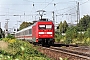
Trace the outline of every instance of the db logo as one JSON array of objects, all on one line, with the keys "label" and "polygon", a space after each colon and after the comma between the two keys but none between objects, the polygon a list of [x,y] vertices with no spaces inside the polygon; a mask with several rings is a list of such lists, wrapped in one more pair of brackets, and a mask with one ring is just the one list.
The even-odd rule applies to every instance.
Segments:
[{"label": "db logo", "polygon": [[44,34],[47,34],[47,32],[44,32]]}]

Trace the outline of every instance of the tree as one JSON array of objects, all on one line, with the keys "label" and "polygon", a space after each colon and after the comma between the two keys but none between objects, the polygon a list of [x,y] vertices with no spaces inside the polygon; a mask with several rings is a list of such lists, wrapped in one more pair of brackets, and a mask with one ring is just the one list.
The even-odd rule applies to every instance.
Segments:
[{"label": "tree", "polygon": [[2,38],[2,29],[0,27],[0,38]]},{"label": "tree", "polygon": [[62,20],[57,28],[57,30],[58,28],[60,33],[65,33],[68,27],[68,25],[66,21],[65,20],[62,24]]},{"label": "tree", "polygon": [[76,27],[72,26],[70,28],[69,26],[66,32],[66,36],[65,34],[66,40],[64,41],[68,44],[73,42],[71,41],[75,38],[77,38],[78,33]]},{"label": "tree", "polygon": [[0,29],[0,38],[6,37],[5,36],[5,35],[1,28]]},{"label": "tree", "polygon": [[59,25],[59,32],[62,33],[63,29],[63,25],[62,20]]},{"label": "tree", "polygon": [[84,17],[80,19],[80,20],[77,26],[78,26],[79,31],[86,31],[90,24],[90,16],[88,15],[84,15]]},{"label": "tree", "polygon": [[88,28],[90,28],[90,21],[88,24]]},{"label": "tree", "polygon": [[15,37],[13,35],[9,34],[8,35],[6,38],[9,38],[14,39]]},{"label": "tree", "polygon": [[68,25],[66,21],[64,21],[63,26],[63,33],[65,33],[68,27]]},{"label": "tree", "polygon": [[85,37],[90,38],[90,29],[89,27],[85,33]]},{"label": "tree", "polygon": [[20,26],[19,30],[20,28],[20,30],[27,27],[32,25],[34,23],[28,22],[23,22]]}]

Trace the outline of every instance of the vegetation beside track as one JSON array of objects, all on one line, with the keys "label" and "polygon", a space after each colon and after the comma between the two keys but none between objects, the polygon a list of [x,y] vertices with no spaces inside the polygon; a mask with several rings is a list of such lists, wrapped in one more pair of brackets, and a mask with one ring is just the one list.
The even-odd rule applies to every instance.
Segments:
[{"label": "vegetation beside track", "polygon": [[6,48],[2,48],[0,45],[0,60],[52,60],[48,58],[43,54],[37,51],[36,48],[34,48],[32,44],[31,44],[27,41],[23,41],[15,39],[9,38],[2,38],[4,39],[0,39],[3,43],[7,43],[7,47]]},{"label": "vegetation beside track", "polygon": [[90,36],[89,38],[90,34],[90,30],[89,28],[86,32],[85,30],[85,33],[79,33],[75,32],[73,28],[72,27],[72,31],[71,29],[66,32],[66,35],[56,34],[55,37],[56,35],[55,40],[55,41],[60,43],[67,44],[73,44],[83,46],[90,46]]},{"label": "vegetation beside track", "polygon": [[60,23],[58,27],[57,26],[57,31],[56,32],[58,33],[55,34],[56,38],[55,36],[56,42],[67,44],[74,44],[79,45],[90,46],[90,16],[88,15],[86,15],[78,21],[80,22],[76,24],[76,26],[71,25],[73,24],[70,25],[69,26],[65,20],[62,24],[62,20]]}]

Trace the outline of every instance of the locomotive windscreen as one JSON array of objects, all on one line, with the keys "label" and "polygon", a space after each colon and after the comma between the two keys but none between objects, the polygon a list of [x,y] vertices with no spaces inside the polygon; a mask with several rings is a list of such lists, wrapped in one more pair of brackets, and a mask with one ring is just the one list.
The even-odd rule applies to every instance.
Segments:
[{"label": "locomotive windscreen", "polygon": [[39,29],[52,29],[52,25],[39,25]]},{"label": "locomotive windscreen", "polygon": [[39,29],[45,29],[45,25],[39,25]]}]

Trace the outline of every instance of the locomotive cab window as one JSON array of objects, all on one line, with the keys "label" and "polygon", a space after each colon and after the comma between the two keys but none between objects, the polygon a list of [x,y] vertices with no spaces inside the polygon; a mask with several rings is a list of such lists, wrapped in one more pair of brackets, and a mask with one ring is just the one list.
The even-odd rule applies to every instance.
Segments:
[{"label": "locomotive cab window", "polygon": [[52,29],[52,25],[46,25],[46,29]]},{"label": "locomotive cab window", "polygon": [[39,25],[39,29],[45,29],[45,25]]},{"label": "locomotive cab window", "polygon": [[39,25],[39,29],[52,29],[52,25]]}]

